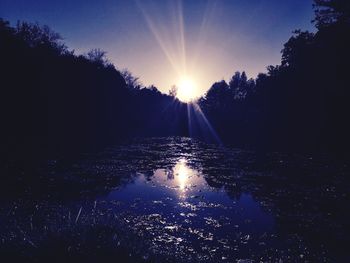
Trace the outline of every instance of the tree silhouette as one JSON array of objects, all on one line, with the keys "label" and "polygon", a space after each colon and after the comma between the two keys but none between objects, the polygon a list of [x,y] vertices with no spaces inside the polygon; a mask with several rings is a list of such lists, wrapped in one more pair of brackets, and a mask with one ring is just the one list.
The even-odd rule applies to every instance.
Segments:
[{"label": "tree silhouette", "polygon": [[[0,19],[0,62],[2,93],[3,101],[0,112],[3,122],[2,137],[2,151],[24,156],[22,148],[28,149],[30,156],[42,155],[47,156],[44,152],[61,153],[80,151],[85,147],[92,149],[119,142],[125,138],[136,136],[189,135],[187,105],[173,98],[178,94],[175,86],[171,88],[168,95],[162,93],[154,86],[144,87],[136,76],[127,70],[119,71],[107,60],[105,52],[95,48],[83,56],[77,56],[65,46],[60,35],[45,26],[23,22],[19,22],[15,28],[10,27],[8,22]],[[348,1],[334,0],[315,0],[315,22],[318,29],[315,33],[297,30],[284,45],[280,65],[268,66],[266,73],[259,74],[256,80],[248,79],[245,72],[236,72],[227,84],[224,80],[214,83],[204,96],[198,99],[198,103],[206,117],[223,141],[241,147],[290,150],[316,150],[345,152],[350,146],[350,130],[346,122],[349,109],[350,92],[348,88],[347,70],[350,59],[350,40],[349,6]]]},{"label": "tree silhouette", "polygon": [[173,85],[169,91],[169,96],[171,96],[175,98],[177,97],[178,89],[179,88],[175,85]]},{"label": "tree silhouette", "polygon": [[140,89],[142,85],[142,84],[139,80],[139,78],[134,76],[129,70],[125,69],[121,71],[121,74],[126,82],[127,86],[131,89]]},{"label": "tree silhouette", "polygon": [[41,26],[35,22],[35,24],[26,22],[22,22],[18,21],[15,31],[15,35],[21,39],[32,48],[36,47],[40,47],[49,49],[55,51],[60,54],[63,54],[67,52],[67,48],[65,44],[62,43],[63,38],[57,33],[53,31],[46,25]]},{"label": "tree silhouette", "polygon": [[32,159],[42,160],[55,155],[67,156],[74,153],[103,147],[133,136],[150,135],[186,135],[185,105],[178,101],[174,103],[173,97],[160,93],[156,87],[145,88],[129,71],[120,72],[107,60],[105,52],[98,49],[93,49],[85,55],[77,56],[65,46],[60,35],[54,32],[47,27],[20,21],[15,28],[10,27],[8,22],[0,19],[0,61],[2,96],[0,116],[4,127],[1,131],[1,152],[6,154],[6,158],[13,159],[21,159],[25,162],[30,163]]},{"label": "tree silhouette", "polygon": [[350,5],[349,1],[345,0],[314,0],[315,17],[314,21],[317,28],[321,29],[337,22],[343,23],[350,24]]},{"label": "tree silhouette", "polygon": [[102,50],[98,49],[92,49],[86,54],[86,58],[92,62],[103,66],[105,67],[109,65],[110,63],[106,57],[106,52]]}]

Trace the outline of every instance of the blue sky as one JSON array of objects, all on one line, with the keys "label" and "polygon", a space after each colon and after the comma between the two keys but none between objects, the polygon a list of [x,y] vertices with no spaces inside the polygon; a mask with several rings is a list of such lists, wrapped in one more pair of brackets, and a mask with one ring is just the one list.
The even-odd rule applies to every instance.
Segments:
[{"label": "blue sky", "polygon": [[279,64],[281,50],[294,29],[315,30],[311,22],[313,17],[312,0],[185,0],[181,1],[161,0],[51,0],[0,0],[0,16],[14,24],[18,19],[48,25],[63,36],[67,45],[77,53],[83,53],[93,48],[100,48],[106,51],[109,58],[119,69],[127,68],[142,80],[145,85],[155,85],[164,92],[168,91],[171,85],[178,83],[182,76],[189,76],[196,83],[198,95],[204,93],[214,81],[230,78],[236,70],[245,70],[250,77],[254,77],[260,72],[264,72],[266,66]]}]

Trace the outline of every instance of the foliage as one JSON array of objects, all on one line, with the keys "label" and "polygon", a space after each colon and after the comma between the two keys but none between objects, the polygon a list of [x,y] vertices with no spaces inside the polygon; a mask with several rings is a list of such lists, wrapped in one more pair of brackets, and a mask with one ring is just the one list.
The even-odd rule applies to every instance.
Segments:
[{"label": "foliage", "polygon": [[18,22],[15,31],[15,35],[19,38],[23,40],[31,47],[38,47],[50,49],[60,54],[63,54],[67,52],[67,48],[62,42],[62,37],[57,33],[53,31],[46,25],[42,26],[36,23],[34,24],[26,22]]},{"label": "foliage", "polygon": [[[190,135],[187,105],[176,100],[177,88],[172,87],[168,95],[162,94],[155,86],[145,87],[129,70],[119,71],[106,59],[106,53],[96,48],[83,56],[77,56],[64,45],[61,37],[46,26],[21,22],[14,28],[7,22],[0,19],[0,64],[2,95],[3,102],[0,106],[0,113],[2,121],[2,152],[24,153],[24,148],[35,156],[40,149],[55,153],[66,153],[68,149],[74,148],[80,151],[85,147],[98,147],[117,142],[125,138],[136,136],[181,135]],[[350,59],[350,24],[349,5],[347,0],[315,0],[315,21],[318,31],[314,33],[296,30],[284,46],[280,65],[268,66],[266,73],[259,74],[255,80],[248,78],[245,72],[236,72],[227,83],[223,80],[213,84],[206,94],[198,100],[198,104],[206,117],[205,122],[210,123],[223,141],[239,147],[245,147],[291,151],[324,151],[347,152],[350,146],[350,129],[346,122],[350,108],[350,91],[348,87],[348,66]]]},{"label": "foliage", "polygon": [[121,74],[126,82],[128,88],[133,89],[140,89],[142,85],[142,84],[139,80],[139,78],[134,76],[129,70],[125,69],[121,71]]},{"label": "foliage", "polygon": [[162,94],[154,87],[142,88],[140,82],[127,71],[119,72],[106,58],[106,53],[98,49],[93,49],[85,55],[75,56],[62,42],[62,38],[46,26],[41,26],[20,21],[15,28],[11,27],[8,22],[0,19],[0,64],[2,96],[2,102],[0,106],[0,117],[2,121],[1,140],[1,151],[8,159],[20,159],[30,163],[31,158],[40,160],[56,155],[65,156],[86,150],[91,150],[115,143],[129,137],[143,135],[166,135],[183,134],[184,127],[186,122],[179,117],[175,118],[176,113],[185,116],[185,105],[178,101],[174,102],[172,97]]},{"label": "foliage", "polygon": [[102,50],[98,49],[92,49],[87,53],[85,57],[92,62],[100,65],[104,67],[106,67],[111,64],[110,63],[106,57],[106,52]]},{"label": "foliage", "polygon": [[169,91],[169,96],[171,96],[175,98],[176,98],[178,91],[178,87],[175,85],[173,85]]},{"label": "foliage", "polygon": [[200,101],[202,107],[208,118],[224,141],[233,143],[237,146],[244,147],[298,151],[324,151],[347,152],[350,146],[350,130],[346,121],[350,108],[348,102],[350,98],[350,91],[348,87],[347,70],[350,59],[350,47],[349,1],[315,1],[315,20],[318,31],[314,33],[298,30],[294,31],[290,39],[286,42],[282,51],[281,65],[267,66],[267,73],[259,74],[255,81],[247,79],[245,73],[235,72],[228,85],[216,83]]},{"label": "foliage", "polygon": [[314,0],[315,17],[314,21],[317,28],[321,29],[335,23],[345,23],[350,24],[350,2],[347,0]]}]

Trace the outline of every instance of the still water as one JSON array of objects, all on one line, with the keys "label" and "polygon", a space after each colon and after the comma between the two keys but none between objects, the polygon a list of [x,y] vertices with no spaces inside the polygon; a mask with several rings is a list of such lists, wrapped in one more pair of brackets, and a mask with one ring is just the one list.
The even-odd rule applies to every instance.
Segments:
[{"label": "still water", "polygon": [[349,171],[346,163],[336,163],[324,157],[285,155],[277,153],[261,154],[207,144],[186,138],[156,138],[138,140],[92,155],[87,155],[72,163],[55,160],[50,161],[47,172],[47,190],[34,198],[34,189],[28,190],[27,196],[5,202],[0,209],[1,235],[2,243],[7,250],[22,255],[24,259],[39,258],[48,251],[80,259],[79,255],[98,258],[100,249],[105,256],[123,255],[123,262],[292,262],[345,262],[348,257],[344,247],[349,240],[348,231],[348,213],[343,210],[348,200],[349,183],[343,176]]},{"label": "still water", "polygon": [[123,219],[132,222],[132,228],[137,232],[143,232],[142,236],[146,235],[154,247],[171,254],[176,252],[183,257],[192,258],[211,259],[215,258],[224,260],[229,258],[234,254],[246,254],[247,256],[260,250],[266,248],[266,242],[273,242],[272,238],[274,222],[273,217],[268,213],[264,212],[259,203],[248,193],[242,193],[239,198],[230,198],[223,188],[217,188],[209,186],[200,171],[190,168],[187,164],[185,158],[180,158],[171,169],[156,169],[151,177],[137,172],[133,182],[120,189],[114,190],[100,200],[113,201],[117,200],[122,203],[116,210],[128,211],[129,215]]}]

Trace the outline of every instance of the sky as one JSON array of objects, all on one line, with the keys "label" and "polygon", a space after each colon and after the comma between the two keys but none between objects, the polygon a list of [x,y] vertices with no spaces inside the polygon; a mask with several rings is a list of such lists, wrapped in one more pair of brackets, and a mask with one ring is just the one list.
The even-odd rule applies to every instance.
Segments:
[{"label": "sky", "polygon": [[108,59],[120,70],[127,69],[137,76],[145,86],[153,85],[167,94],[172,85],[181,85],[189,79],[195,87],[193,96],[199,96],[205,93],[214,82],[224,79],[228,81],[235,71],[246,71],[248,77],[256,77],[258,73],[266,71],[266,66],[280,64],[282,45],[289,39],[294,29],[315,30],[311,22],[313,17],[312,0],[145,0],[0,0],[0,16],[14,25],[17,20],[36,22],[50,26],[55,31],[61,34],[68,47],[75,50],[75,54],[83,54],[94,48],[99,48],[107,52]]}]

